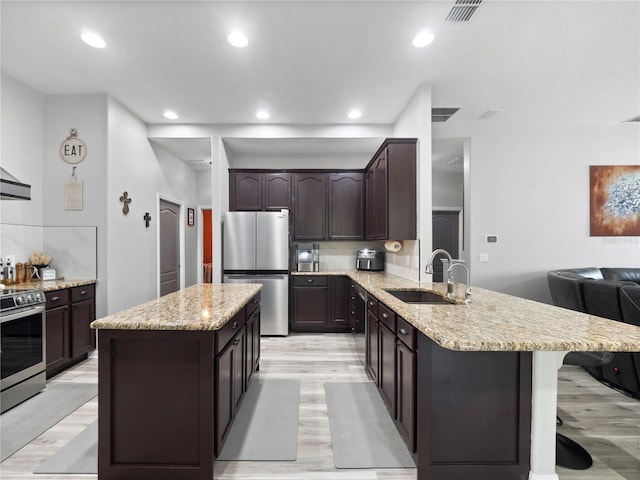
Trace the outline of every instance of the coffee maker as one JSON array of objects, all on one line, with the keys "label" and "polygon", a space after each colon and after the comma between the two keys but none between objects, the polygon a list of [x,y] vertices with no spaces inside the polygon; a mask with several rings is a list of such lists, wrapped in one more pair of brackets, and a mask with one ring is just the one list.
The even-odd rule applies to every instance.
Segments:
[{"label": "coffee maker", "polygon": [[295,257],[297,272],[315,272],[319,271],[319,244],[315,243],[311,244],[305,243],[297,244]]}]

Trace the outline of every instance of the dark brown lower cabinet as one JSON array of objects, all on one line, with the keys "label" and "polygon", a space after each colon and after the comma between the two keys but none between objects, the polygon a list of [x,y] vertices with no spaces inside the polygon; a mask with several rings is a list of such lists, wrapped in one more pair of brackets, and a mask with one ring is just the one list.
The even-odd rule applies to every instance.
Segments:
[{"label": "dark brown lower cabinet", "polygon": [[351,330],[351,325],[349,305],[350,281],[348,277],[340,275],[292,275],[291,280],[291,297],[292,309],[291,322],[293,331],[322,332],[347,332]]},{"label": "dark brown lower cabinet", "polygon": [[292,276],[292,330],[303,331],[313,329],[321,332],[326,324],[327,314],[328,297],[327,276]]},{"label": "dark brown lower cabinet", "polygon": [[367,368],[401,435],[415,459],[418,467],[417,480],[527,480],[530,468],[532,379],[532,352],[470,352],[449,350],[441,347],[371,295],[368,300],[366,341],[368,361]]},{"label": "dark brown lower cabinet", "polygon": [[90,324],[95,318],[95,284],[88,285],[46,292],[46,311],[45,315],[46,333],[46,373],[49,378],[77,363],[87,358],[87,353],[95,349],[95,332],[90,328]]},{"label": "dark brown lower cabinet", "polygon": [[396,339],[395,332],[391,331],[381,320],[379,323],[379,371],[378,384],[380,393],[392,417],[395,418],[396,414]]},{"label": "dark brown lower cabinet", "polygon": [[530,462],[532,352],[464,352],[449,350],[439,346],[423,334],[418,334],[417,345],[418,352],[417,399],[417,433],[418,480],[527,480]]},{"label": "dark brown lower cabinet", "polygon": [[70,314],[68,304],[64,306],[46,310],[46,366],[47,376],[51,376],[55,372],[60,371],[71,361],[70,348]]},{"label": "dark brown lower cabinet", "polygon": [[101,329],[98,333],[99,353],[98,424],[98,479],[103,480],[155,480],[159,479],[206,480],[213,478],[214,453],[214,331],[171,331],[111,330]]},{"label": "dark brown lower cabinet", "polygon": [[396,424],[398,429],[410,452],[415,453],[416,447],[416,353],[402,342],[398,340],[396,350]]},{"label": "dark brown lower cabinet", "polygon": [[246,328],[244,324],[216,357],[215,362],[216,394],[216,444],[215,455],[219,455],[223,444],[228,434],[245,391],[245,356]]}]

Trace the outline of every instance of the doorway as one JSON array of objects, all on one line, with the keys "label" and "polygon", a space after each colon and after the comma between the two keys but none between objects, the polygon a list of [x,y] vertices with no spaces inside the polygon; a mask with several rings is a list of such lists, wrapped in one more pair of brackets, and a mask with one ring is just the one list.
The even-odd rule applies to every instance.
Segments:
[{"label": "doorway", "polygon": [[[441,248],[449,252],[454,260],[459,258],[459,232],[460,212],[452,210],[432,211],[432,248],[435,249]],[[434,259],[433,268],[433,282],[443,282],[444,277],[443,266],[441,259],[446,257],[440,254]]]},{"label": "doorway", "polygon": [[159,262],[160,282],[159,295],[162,296],[176,291],[180,289],[180,254],[181,250],[180,239],[180,214],[181,206],[164,199],[159,199],[160,230],[159,235]]},{"label": "doorway", "polygon": [[213,266],[212,259],[213,246],[212,241],[212,210],[209,208],[203,208],[202,211],[202,258],[203,272],[202,283],[211,283],[212,281]]}]

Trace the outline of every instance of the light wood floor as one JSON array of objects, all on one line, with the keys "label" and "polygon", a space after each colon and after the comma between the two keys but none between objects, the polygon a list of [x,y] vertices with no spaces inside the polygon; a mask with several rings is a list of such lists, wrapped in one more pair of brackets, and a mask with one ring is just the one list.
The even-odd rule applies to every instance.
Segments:
[{"label": "light wood floor", "polygon": [[[295,334],[284,338],[263,338],[262,356],[260,376],[272,378],[296,378],[301,380],[301,393],[298,455],[297,462],[217,462],[214,475],[221,480],[264,480],[287,479],[312,480],[415,480],[415,469],[339,470],[334,468],[323,384],[328,381],[368,381],[358,358],[352,337],[347,334]],[[585,471],[573,471],[558,468],[560,480],[640,480],[640,402],[603,386],[578,367],[562,367],[560,374],[559,413],[564,421],[561,431],[587,448],[594,455],[594,467]],[[97,475],[36,475],[32,473],[38,465],[64,445],[97,417],[97,399],[93,399],[19,451],[0,465],[1,480],[36,479],[52,479],[96,480]],[[97,382],[97,359],[96,356],[55,378],[52,382]]]}]

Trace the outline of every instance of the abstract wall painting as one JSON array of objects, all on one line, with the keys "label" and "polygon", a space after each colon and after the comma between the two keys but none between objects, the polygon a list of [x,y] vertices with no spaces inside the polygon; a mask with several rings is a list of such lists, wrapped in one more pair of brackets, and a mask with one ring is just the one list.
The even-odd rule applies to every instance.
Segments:
[{"label": "abstract wall painting", "polygon": [[640,236],[640,165],[625,165],[621,166],[590,166],[590,236]]}]

